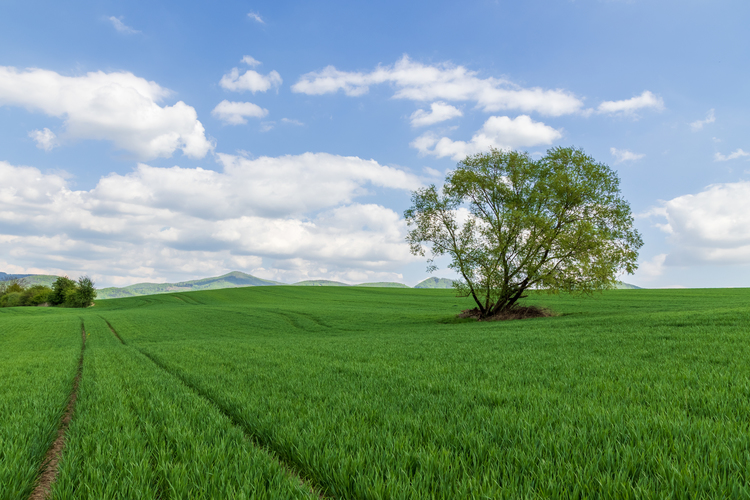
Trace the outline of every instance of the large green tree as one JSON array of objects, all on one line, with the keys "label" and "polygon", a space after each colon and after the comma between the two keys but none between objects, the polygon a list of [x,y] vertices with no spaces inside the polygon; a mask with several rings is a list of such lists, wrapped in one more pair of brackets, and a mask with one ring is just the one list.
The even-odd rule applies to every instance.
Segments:
[{"label": "large green tree", "polygon": [[412,193],[412,206],[404,213],[410,228],[407,238],[413,254],[424,256],[427,251],[431,252],[429,270],[435,270],[434,258],[446,255],[452,259],[449,267],[461,276],[454,284],[459,292],[474,299],[482,317],[487,317],[513,308],[529,289],[583,293],[614,287],[620,272],[635,272],[638,249],[643,245],[641,237],[635,229],[629,204],[622,198],[616,173],[576,148],[552,148],[537,162],[525,153],[492,149],[487,153],[467,157],[447,177],[441,190],[432,185]]}]

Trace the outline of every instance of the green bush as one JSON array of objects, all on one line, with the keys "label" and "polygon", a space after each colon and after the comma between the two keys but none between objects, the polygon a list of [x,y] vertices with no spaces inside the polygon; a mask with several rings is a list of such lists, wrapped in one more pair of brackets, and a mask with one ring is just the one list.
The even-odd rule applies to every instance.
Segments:
[{"label": "green bush", "polygon": [[60,305],[66,302],[67,292],[75,289],[75,282],[66,276],[62,277],[59,277],[52,285],[53,292],[50,297],[50,303],[53,305]]},{"label": "green bush", "polygon": [[22,295],[22,305],[29,306],[38,306],[45,303],[49,303],[53,292],[51,288],[41,285],[35,285],[25,290]]},{"label": "green bush", "polygon": [[68,307],[87,307],[91,305],[96,295],[96,292],[93,281],[87,276],[82,276],[71,288],[67,288],[64,293],[64,305]]},{"label": "green bush", "polygon": [[12,307],[21,306],[22,304],[23,292],[10,292],[0,297],[0,307]]}]

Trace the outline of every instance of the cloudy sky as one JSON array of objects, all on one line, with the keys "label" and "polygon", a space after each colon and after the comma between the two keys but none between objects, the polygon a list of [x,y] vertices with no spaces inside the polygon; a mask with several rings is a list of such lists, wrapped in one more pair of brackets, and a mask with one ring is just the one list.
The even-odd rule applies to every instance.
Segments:
[{"label": "cloudy sky", "polygon": [[95,1],[54,2],[7,0],[0,9],[0,272],[90,274],[100,286],[199,278],[237,270],[285,282],[317,278],[347,281],[400,281],[412,285],[427,277],[424,260],[409,255],[402,215],[415,188],[437,182],[465,155],[496,147],[517,148],[539,156],[551,146],[577,146],[617,170],[645,241],[637,274],[622,279],[644,287],[750,286],[750,105],[748,79],[750,4],[744,1],[658,0],[435,1],[391,2],[291,1],[287,2]]}]

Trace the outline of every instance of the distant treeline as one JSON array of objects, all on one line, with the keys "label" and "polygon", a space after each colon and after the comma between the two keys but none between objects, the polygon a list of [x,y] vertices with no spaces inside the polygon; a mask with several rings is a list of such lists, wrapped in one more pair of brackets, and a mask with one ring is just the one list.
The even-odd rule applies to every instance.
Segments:
[{"label": "distant treeline", "polygon": [[93,281],[87,276],[81,276],[77,282],[66,277],[58,277],[51,287],[40,285],[28,286],[23,279],[13,279],[0,282],[0,307],[35,306],[42,306],[87,307],[91,305],[96,295]]}]

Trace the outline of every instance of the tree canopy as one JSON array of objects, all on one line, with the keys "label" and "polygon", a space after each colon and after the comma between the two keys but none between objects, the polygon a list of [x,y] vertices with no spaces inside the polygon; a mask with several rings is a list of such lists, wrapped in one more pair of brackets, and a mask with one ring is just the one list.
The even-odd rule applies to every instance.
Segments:
[{"label": "tree canopy", "polygon": [[0,307],[55,305],[67,307],[87,307],[91,305],[97,293],[92,280],[87,276],[81,276],[77,282],[65,277],[57,277],[51,288],[43,285],[36,285],[28,286],[24,280],[14,279],[0,282]]},{"label": "tree canopy", "polygon": [[412,205],[404,214],[410,229],[407,238],[413,254],[422,256],[431,251],[429,271],[435,270],[434,258],[445,255],[451,258],[450,267],[462,277],[453,284],[461,294],[474,298],[482,318],[511,309],[529,288],[539,289],[554,293],[562,291],[584,293],[614,287],[620,272],[635,272],[638,249],[643,245],[641,237],[635,229],[629,204],[621,197],[618,176],[607,165],[597,162],[580,149],[559,147],[548,150],[544,157],[535,161],[526,153],[492,149],[487,153],[468,156],[447,177],[441,190],[432,185],[412,193]]}]

